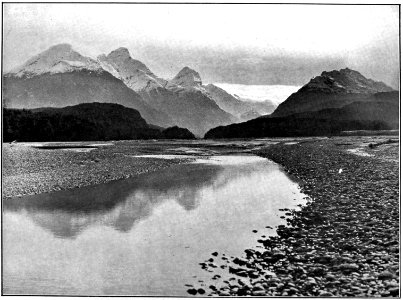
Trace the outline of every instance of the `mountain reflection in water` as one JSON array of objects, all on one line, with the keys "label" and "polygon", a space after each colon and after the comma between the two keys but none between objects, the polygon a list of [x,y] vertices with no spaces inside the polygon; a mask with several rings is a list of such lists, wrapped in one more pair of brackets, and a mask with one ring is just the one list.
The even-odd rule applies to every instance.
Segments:
[{"label": "mountain reflection in water", "polygon": [[[91,225],[106,225],[122,232],[129,232],[136,223],[151,215],[154,207],[169,199],[174,199],[184,210],[192,210],[198,206],[200,190],[204,187],[212,185],[223,169],[217,165],[210,165],[188,164],[188,165],[174,166],[170,168],[148,174],[143,174],[135,178],[121,180],[99,185],[77,189],[4,200],[3,204],[4,210],[18,212],[25,211],[35,223],[52,232],[56,237],[65,238],[74,238]],[[231,176],[228,173],[225,177]]]}]

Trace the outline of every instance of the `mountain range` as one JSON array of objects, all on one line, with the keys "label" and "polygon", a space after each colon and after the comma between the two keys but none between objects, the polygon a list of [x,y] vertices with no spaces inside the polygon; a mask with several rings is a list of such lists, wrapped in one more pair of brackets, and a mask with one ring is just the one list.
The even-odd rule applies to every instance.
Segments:
[{"label": "mountain range", "polygon": [[[138,110],[142,116],[148,123],[163,127],[176,126],[187,128],[200,137],[209,129],[221,125],[225,125],[250,119],[261,115],[253,107],[249,107],[233,96],[223,91],[219,93],[212,93],[213,85],[203,86],[200,74],[185,66],[173,79],[168,80],[158,77],[143,63],[131,57],[128,49],[121,47],[108,54],[99,55],[96,60],[82,55],[74,50],[69,44],[61,44],[52,47],[28,60],[26,63],[3,76],[3,102],[5,107],[14,108],[62,107],[92,102],[115,103]],[[234,110],[229,111],[218,104],[223,102],[220,97],[225,97],[225,103],[234,103],[240,107],[240,111]]]},{"label": "mountain range", "polygon": [[[133,110],[132,115],[138,113],[149,128],[161,128],[173,127],[172,136],[176,136],[184,127],[199,137],[204,136],[209,138],[278,136],[332,134],[345,130],[377,128],[384,129],[397,128],[399,123],[399,93],[383,83],[368,79],[358,72],[347,68],[325,72],[313,78],[305,85],[277,106],[270,101],[258,102],[240,98],[213,84],[203,85],[202,78],[198,72],[188,67],[183,67],[173,79],[165,79],[157,76],[142,62],[132,58],[127,48],[120,47],[106,55],[102,54],[95,59],[81,55],[68,44],[61,44],[52,47],[30,59],[21,66],[11,71],[3,76],[3,107],[10,109],[33,109],[32,113],[37,113],[37,109],[48,109],[72,107],[83,104],[89,104],[89,119],[98,114],[97,109],[111,114],[111,108],[100,104],[118,104]],[[182,132],[183,136],[191,136],[186,132]],[[114,116],[104,116],[109,119]]]}]

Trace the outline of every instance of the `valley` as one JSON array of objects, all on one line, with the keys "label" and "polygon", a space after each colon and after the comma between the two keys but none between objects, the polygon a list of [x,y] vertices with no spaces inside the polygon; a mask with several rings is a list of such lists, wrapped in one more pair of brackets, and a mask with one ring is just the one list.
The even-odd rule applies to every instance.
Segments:
[{"label": "valley", "polygon": [[3,3],[2,96],[2,296],[21,296],[222,297],[400,297],[400,121],[401,104],[400,83],[400,5],[337,5],[220,3],[33,3]]}]

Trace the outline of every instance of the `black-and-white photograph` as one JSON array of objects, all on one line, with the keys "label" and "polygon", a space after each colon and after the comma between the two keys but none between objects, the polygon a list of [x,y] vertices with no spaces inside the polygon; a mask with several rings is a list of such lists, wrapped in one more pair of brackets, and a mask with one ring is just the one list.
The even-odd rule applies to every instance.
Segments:
[{"label": "black-and-white photograph", "polygon": [[400,4],[258,3],[166,3],[162,2],[32,3],[2,2],[2,186],[1,295],[40,296],[237,297],[347,297],[351,298],[400,297],[400,31]]}]

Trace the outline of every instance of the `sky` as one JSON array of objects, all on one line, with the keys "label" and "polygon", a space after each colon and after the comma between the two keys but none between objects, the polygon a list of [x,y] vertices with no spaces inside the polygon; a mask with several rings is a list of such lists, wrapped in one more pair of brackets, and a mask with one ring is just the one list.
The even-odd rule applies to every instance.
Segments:
[{"label": "sky", "polygon": [[164,78],[172,78],[186,65],[199,72],[204,83],[216,82],[255,85],[302,85],[321,72],[348,67],[357,70],[367,77],[382,81],[398,89],[399,77],[399,15],[398,6],[350,5],[304,5],[244,4],[240,5],[132,4],[17,4],[5,3],[3,15],[3,71],[7,72],[39,53],[56,44],[67,43],[83,55],[93,57],[109,52],[119,47],[127,47],[134,58],[143,62],[157,75]]}]

